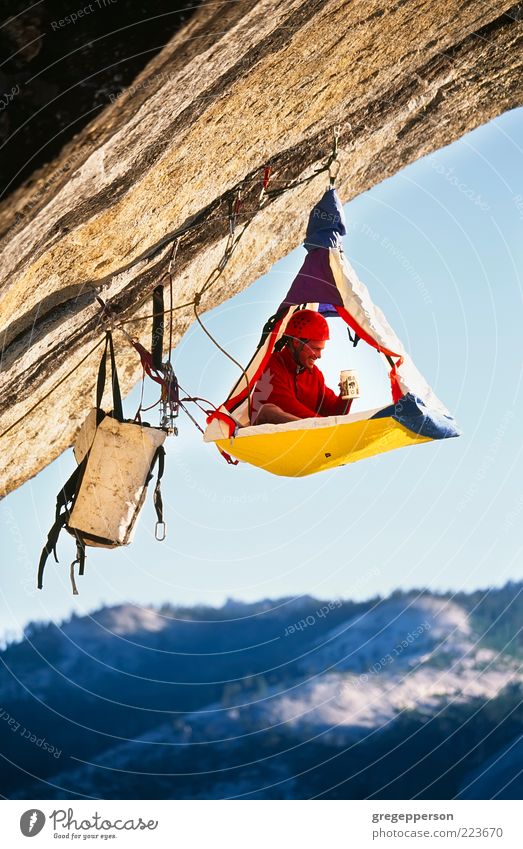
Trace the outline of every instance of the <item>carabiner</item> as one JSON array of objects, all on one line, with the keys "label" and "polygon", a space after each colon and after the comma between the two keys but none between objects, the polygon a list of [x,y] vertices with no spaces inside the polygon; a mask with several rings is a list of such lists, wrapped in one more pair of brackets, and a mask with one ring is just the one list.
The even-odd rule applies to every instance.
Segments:
[{"label": "carabiner", "polygon": [[158,541],[164,541],[166,537],[166,522],[157,522],[155,528],[155,539]]}]

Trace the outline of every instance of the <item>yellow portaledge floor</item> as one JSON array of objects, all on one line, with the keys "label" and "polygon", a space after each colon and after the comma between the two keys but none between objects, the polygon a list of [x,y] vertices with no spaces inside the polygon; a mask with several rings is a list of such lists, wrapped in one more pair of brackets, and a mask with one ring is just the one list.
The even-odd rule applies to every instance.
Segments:
[{"label": "yellow portaledge floor", "polygon": [[419,436],[407,429],[390,417],[334,424],[333,426],[286,430],[276,428],[269,433],[253,433],[254,428],[249,428],[250,434],[239,432],[236,438],[217,440],[216,444],[223,450],[238,459],[277,475],[295,477],[304,476],[350,463],[398,448],[433,441],[428,437]]}]

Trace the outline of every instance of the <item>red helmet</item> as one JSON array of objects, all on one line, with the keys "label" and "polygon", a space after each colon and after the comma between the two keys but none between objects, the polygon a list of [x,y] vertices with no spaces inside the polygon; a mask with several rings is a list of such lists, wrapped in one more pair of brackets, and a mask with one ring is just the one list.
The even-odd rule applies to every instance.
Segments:
[{"label": "red helmet", "polygon": [[330,339],[328,324],[326,320],[321,314],[314,310],[303,309],[296,312],[292,315],[284,331],[285,335],[291,336],[296,338],[305,339],[312,341],[326,341]]}]

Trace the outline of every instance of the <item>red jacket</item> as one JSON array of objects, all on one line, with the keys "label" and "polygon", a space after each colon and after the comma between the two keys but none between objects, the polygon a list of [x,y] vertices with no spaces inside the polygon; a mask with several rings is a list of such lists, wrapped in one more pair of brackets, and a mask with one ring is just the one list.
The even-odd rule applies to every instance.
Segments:
[{"label": "red jacket", "polygon": [[286,412],[301,418],[344,415],[350,407],[350,401],[344,400],[325,385],[323,374],[315,365],[312,370],[297,366],[290,350],[286,347],[281,351],[272,354],[265,370],[256,384],[252,398],[252,415],[253,421],[264,403],[273,403]]}]

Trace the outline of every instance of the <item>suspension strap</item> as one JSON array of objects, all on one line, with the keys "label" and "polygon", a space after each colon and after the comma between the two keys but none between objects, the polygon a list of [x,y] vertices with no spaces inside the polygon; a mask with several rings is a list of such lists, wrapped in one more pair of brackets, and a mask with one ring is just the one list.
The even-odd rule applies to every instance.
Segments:
[{"label": "suspension strap", "polygon": [[[236,430],[237,424],[232,417],[218,410],[209,411],[206,421],[208,425],[215,419],[226,424],[229,430],[229,438],[233,437]],[[239,461],[231,457],[229,453],[224,450],[219,446],[217,446],[220,453],[229,465],[238,465]]]},{"label": "suspension strap", "polygon": [[162,366],[164,334],[164,289],[163,284],[155,287],[153,294],[153,316],[151,345],[152,365],[156,370],[160,370]]},{"label": "suspension strap", "polygon": [[220,453],[229,465],[236,465],[240,464],[238,459],[233,459],[228,453],[218,446],[217,446]]},{"label": "suspension strap", "polygon": [[340,168],[340,163],[338,157],[338,143],[340,132],[340,128],[336,125],[333,129],[333,145],[331,154],[328,161],[329,185],[333,187]]},{"label": "suspension strap", "polygon": [[165,391],[169,400],[176,406],[179,402],[179,397],[178,384],[176,379],[172,377],[166,379],[162,373],[154,366],[153,361],[152,354],[137,341],[129,337],[129,341],[138,353],[140,357],[142,364],[144,370],[150,378],[161,386]]},{"label": "suspension strap", "polygon": [[96,407],[100,411],[106,382],[106,361],[108,351],[110,356],[112,394],[113,402],[113,411],[115,418],[119,421],[123,421],[123,409],[120,389],[116,366],[112,335],[111,331],[107,331],[104,351],[100,363],[97,382],[96,401]]},{"label": "suspension strap", "polygon": [[214,420],[218,420],[226,424],[229,430],[228,438],[232,438],[235,432],[237,424],[234,419],[230,416],[218,410],[210,411],[206,420],[207,426]]}]

